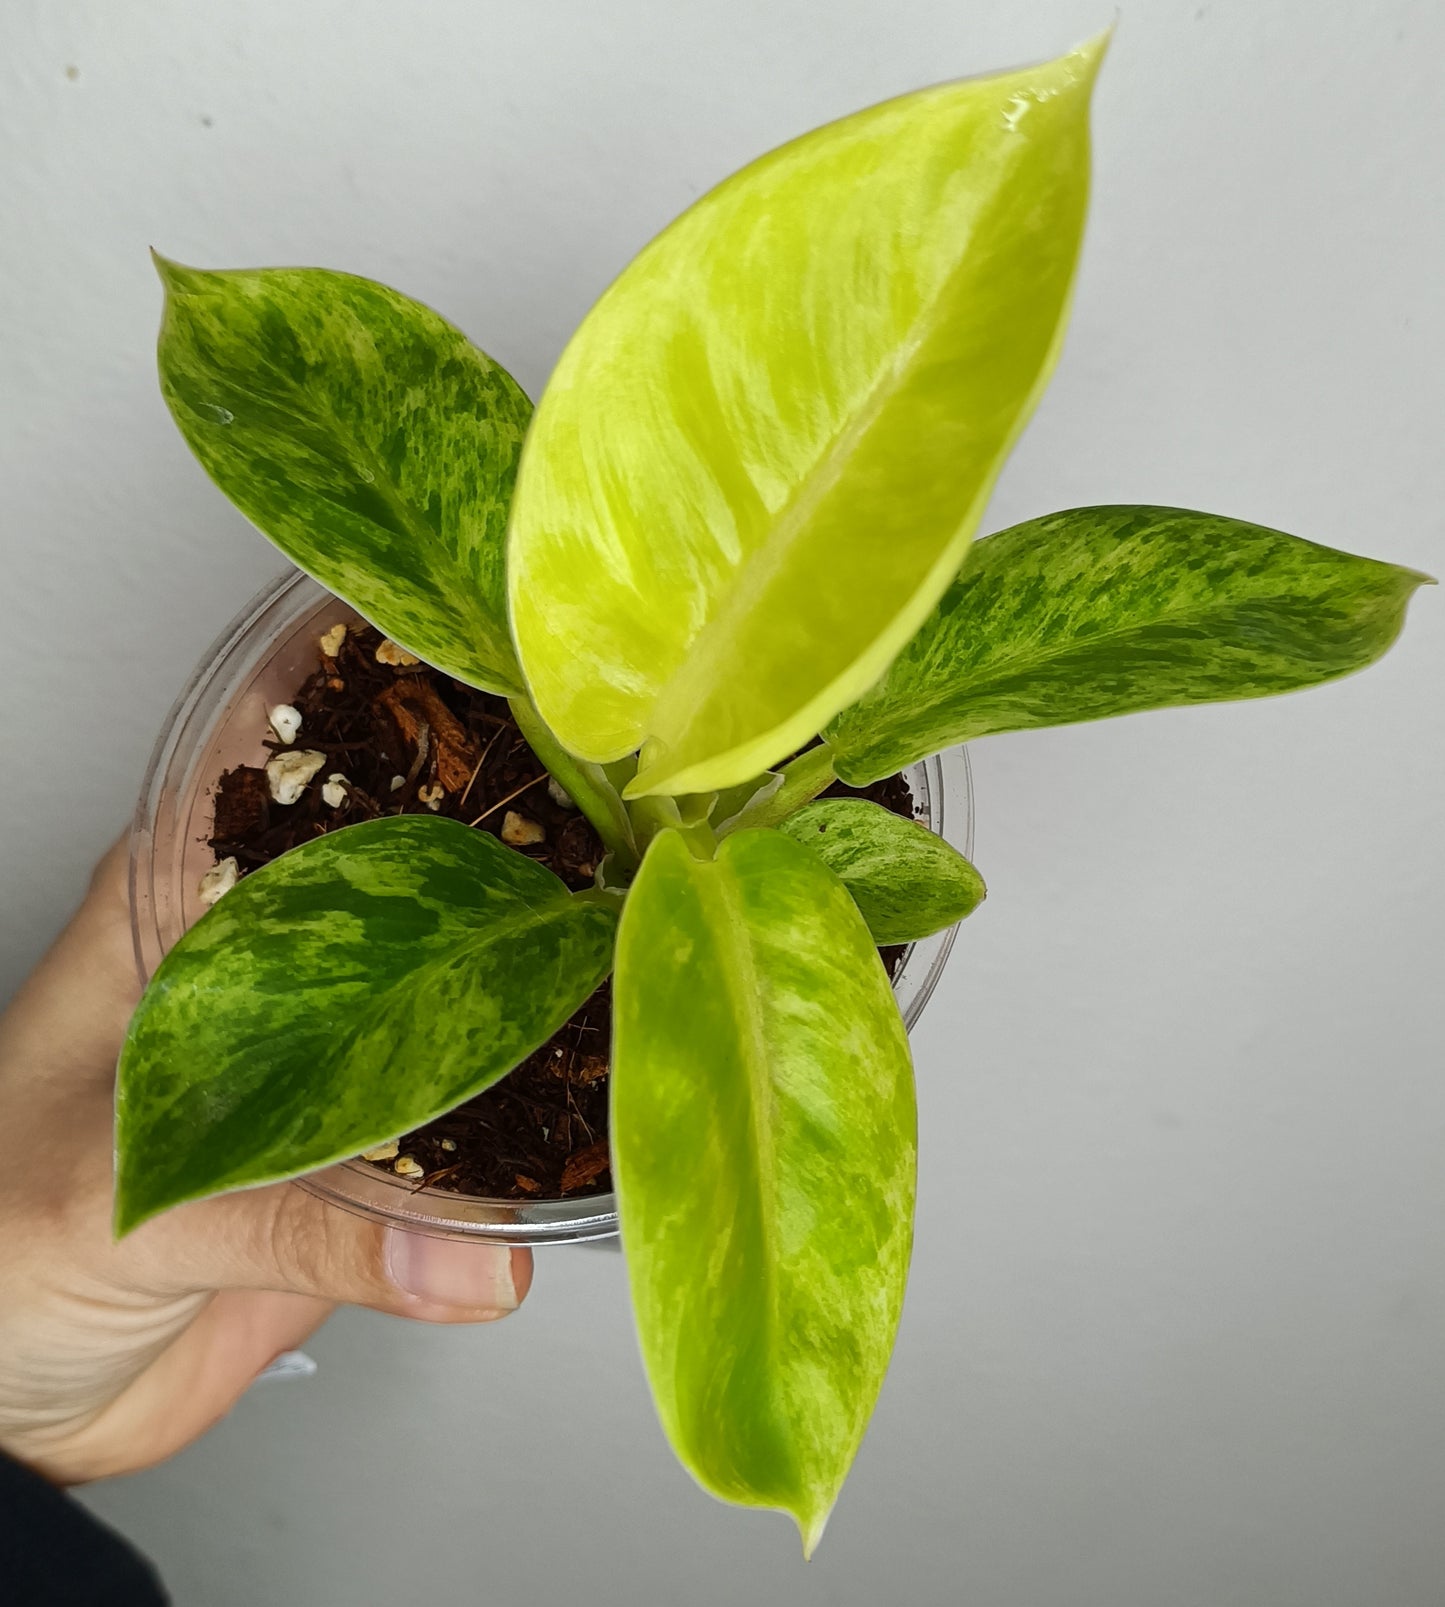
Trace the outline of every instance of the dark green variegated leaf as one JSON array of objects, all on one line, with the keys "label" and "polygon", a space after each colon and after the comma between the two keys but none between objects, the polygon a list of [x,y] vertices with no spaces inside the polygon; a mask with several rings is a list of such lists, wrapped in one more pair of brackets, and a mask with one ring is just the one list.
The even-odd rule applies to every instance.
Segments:
[{"label": "dark green variegated leaf", "polygon": [[441,818],[392,817],[343,829],[296,848],[242,880],[179,941],[159,967],[130,1024],[119,1068],[117,1229],[124,1233],[168,1206],[221,1191],[299,1175],[358,1152],[435,1117],[499,1078],[562,1024],[609,970],[616,919],[609,909],[573,897],[552,873],[482,833]]},{"label": "dark green variegated leaf", "polygon": [[978,542],[937,608],[880,682],[827,728],[838,774],[855,786],[879,779],[935,751],[991,733],[1085,721],[1153,708],[1256,697],[1310,686],[1364,667],[1386,652],[1399,632],[1410,595],[1428,576],[1222,516],[1161,507],[1109,506],[1071,510],[1022,524]]},{"label": "dark green variegated leaf", "polygon": [[568,750],[600,763],[642,750],[627,796],[706,793],[731,788],[771,768],[879,677],[955,574],[998,472],[1056,363],[1087,205],[1089,97],[1105,43],[1102,37],[1053,62],[924,89],[837,121],[767,154],[700,199],[645,249],[604,294],[569,343],[540,403],[520,469],[510,537],[509,584],[519,654],[537,707]]},{"label": "dark green variegated leaf", "polygon": [[654,841],[629,898],[619,935],[612,1092],[612,1153],[624,1242],[641,1344],[659,1414],[676,1454],[705,1488],[728,1500],[793,1513],[811,1552],[859,1445],[889,1358],[902,1301],[911,1241],[915,1170],[915,1104],[906,1032],[870,935],[847,891],[819,857],[775,831],[742,831],[724,840],[714,860],[697,860],[674,832]]},{"label": "dark green variegated leaf", "polygon": [[788,818],[779,829],[818,854],[848,888],[879,945],[912,942],[951,925],[970,914],[986,896],[984,879],[966,858],[936,834],[876,804],[861,799],[829,798],[810,803]]},{"label": "dark green variegated leaf", "polygon": [[239,508],[293,560],[407,649],[470,684],[506,694],[520,690],[505,603],[504,533],[530,403],[510,376],[435,312],[383,286],[353,276],[313,269],[204,272],[157,259],[167,294],[159,346],[162,389],[180,430],[208,473]]}]

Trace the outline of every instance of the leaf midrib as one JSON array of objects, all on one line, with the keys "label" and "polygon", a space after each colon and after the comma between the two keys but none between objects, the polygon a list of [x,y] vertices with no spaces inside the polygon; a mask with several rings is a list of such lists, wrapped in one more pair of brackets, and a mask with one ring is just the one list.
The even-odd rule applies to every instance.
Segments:
[{"label": "leaf midrib", "polygon": [[720,964],[734,1019],[738,1024],[747,1071],[747,1092],[757,1166],[759,1220],[762,1245],[759,1274],[763,1287],[765,1349],[772,1354],[778,1329],[777,1280],[773,1272],[779,1260],[781,1240],[775,1191],[768,1187],[768,1179],[775,1175],[775,1137],[770,1116],[772,1093],[762,995],[745,909],[736,882],[736,871],[720,861],[699,864],[704,898],[710,898],[723,940],[718,945]]},{"label": "leaf midrib", "polygon": [[[759,547],[749,554],[716,617],[720,629],[725,618],[751,609],[760,593],[764,592],[820,504],[841,480],[847,463],[892,399],[902,391],[920,353],[931,341],[942,321],[942,307],[950,300],[968,261],[968,248],[977,230],[970,228],[967,242],[958,250],[954,265],[919,309],[894,354],[871,385],[864,400],[820,452]],[[990,486],[987,474],[958,522],[965,525]],[[1026,416],[1041,387],[1037,381],[1019,411]],[[1044,358],[1041,369],[1046,375],[1051,353]]]}]

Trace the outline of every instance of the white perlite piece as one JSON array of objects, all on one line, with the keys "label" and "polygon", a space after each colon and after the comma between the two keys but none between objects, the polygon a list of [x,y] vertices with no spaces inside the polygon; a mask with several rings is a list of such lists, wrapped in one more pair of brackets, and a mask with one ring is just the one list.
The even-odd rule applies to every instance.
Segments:
[{"label": "white perlite piece", "polygon": [[393,1162],[393,1170],[396,1175],[411,1180],[421,1179],[425,1174],[425,1169],[415,1158],[409,1155],[401,1155]]},{"label": "white perlite piece", "polygon": [[198,895],[202,903],[209,907],[217,903],[222,896],[236,885],[239,872],[238,860],[233,857],[227,857],[214,865],[202,876],[198,885]]},{"label": "white perlite piece", "polygon": [[545,841],[545,830],[539,823],[515,811],[508,810],[504,816],[502,828],[500,834],[502,840],[509,845],[519,847],[539,844]]},{"label": "white perlite piece", "polygon": [[265,765],[270,795],[275,802],[285,805],[296,804],[309,783],[326,762],[326,754],[317,751],[297,749],[275,755]]},{"label": "white perlite piece", "polygon": [[268,716],[269,723],[279,741],[287,745],[292,744],[300,730],[302,723],[302,717],[300,711],[290,704],[280,704],[270,710]]},{"label": "white perlite piece", "polygon": [[375,658],[378,663],[393,667],[410,667],[420,664],[420,659],[389,639],[383,639],[375,653]]},{"label": "white perlite piece", "polygon": [[455,1153],[458,1147],[456,1139],[444,1138],[439,1141],[441,1149],[448,1153]]},{"label": "white perlite piece", "polygon": [[335,659],[338,655],[347,633],[347,626],[343,623],[338,623],[319,637],[318,643],[321,652],[328,658]]},{"label": "white perlite piece", "polygon": [[361,1159],[374,1162],[395,1160],[399,1153],[399,1139],[392,1139],[363,1153]]},{"label": "white perlite piece", "polygon": [[555,777],[549,777],[547,784],[547,791],[553,802],[560,807],[570,809],[576,809],[577,805],[565,788]]},{"label": "white perlite piece", "polygon": [[322,799],[331,808],[341,808],[346,801],[349,789],[349,783],[344,775],[337,771],[327,777],[322,789]]},{"label": "white perlite piece", "polygon": [[390,782],[389,791],[396,792],[405,786],[406,778],[402,775],[393,775]]}]

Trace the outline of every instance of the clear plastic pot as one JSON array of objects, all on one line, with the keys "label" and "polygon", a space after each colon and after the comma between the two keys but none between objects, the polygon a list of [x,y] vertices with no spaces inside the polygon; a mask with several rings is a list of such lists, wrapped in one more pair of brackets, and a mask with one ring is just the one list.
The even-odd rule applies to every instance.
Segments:
[{"label": "clear plastic pot", "polygon": [[[154,749],[137,809],[131,841],[130,886],[135,957],[144,982],[170,947],[203,912],[196,888],[214,859],[209,846],[213,794],[219,775],[236,764],[261,762],[269,708],[289,700],[316,665],[316,639],[333,624],[357,622],[357,613],[303,574],[293,571],[269,586],[236,618],[203,659],[173,708]],[[419,1232],[529,1244],[563,1243],[608,1237],[618,1231],[614,1195],[562,1200],[491,1200],[417,1187],[363,1162],[347,1161],[300,1180],[300,1185],[340,1207]],[[961,748],[915,766],[907,773],[923,822],[968,855],[972,846],[972,792],[967,756]],[[942,973],[956,934],[952,928],[910,946],[894,985],[908,1027],[918,1020]]]}]

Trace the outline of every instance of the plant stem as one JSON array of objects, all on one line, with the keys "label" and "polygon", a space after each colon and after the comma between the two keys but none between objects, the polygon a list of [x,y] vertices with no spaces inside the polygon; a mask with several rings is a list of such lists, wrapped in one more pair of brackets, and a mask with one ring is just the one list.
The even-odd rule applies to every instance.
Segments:
[{"label": "plant stem", "polygon": [[601,766],[577,758],[562,747],[528,696],[520,695],[509,699],[509,706],[523,737],[552,776],[558,781],[593,826],[607,848],[615,855],[620,869],[635,870],[639,860],[637,844],[627,808]]},{"label": "plant stem", "polygon": [[831,748],[824,742],[797,756],[782,769],[783,783],[777,790],[742,811],[735,819],[729,831],[762,827],[774,827],[823,792],[837,779]]},{"label": "plant stem", "polygon": [[695,857],[705,859],[712,858],[716,845],[716,836],[703,805],[712,795],[680,799],[664,795],[650,795],[633,801],[628,805],[640,851],[645,853],[647,847],[662,830],[672,829],[680,834]]}]

